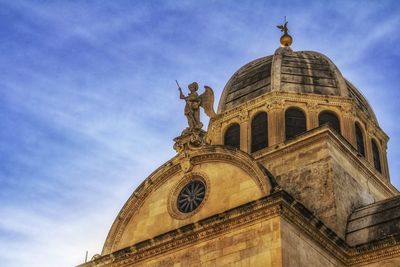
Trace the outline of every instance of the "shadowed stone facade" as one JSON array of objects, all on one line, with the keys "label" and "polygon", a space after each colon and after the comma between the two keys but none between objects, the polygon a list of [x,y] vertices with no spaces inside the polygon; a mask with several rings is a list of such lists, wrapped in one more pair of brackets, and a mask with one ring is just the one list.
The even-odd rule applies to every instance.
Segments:
[{"label": "shadowed stone facade", "polygon": [[[381,129],[371,107],[359,91],[345,79],[328,57],[316,52],[294,52],[288,45],[277,49],[273,55],[254,60],[239,69],[227,83],[220,99],[218,113],[210,120],[207,132],[191,132],[176,138],[177,155],[154,171],[133,193],[120,212],[110,230],[101,253],[80,267],[114,266],[325,266],[400,266],[400,209],[399,192],[391,185],[388,171],[386,153],[388,137]],[[184,206],[195,202],[195,207]],[[234,125],[236,130],[228,131]],[[252,145],[257,138],[257,146]]]}]

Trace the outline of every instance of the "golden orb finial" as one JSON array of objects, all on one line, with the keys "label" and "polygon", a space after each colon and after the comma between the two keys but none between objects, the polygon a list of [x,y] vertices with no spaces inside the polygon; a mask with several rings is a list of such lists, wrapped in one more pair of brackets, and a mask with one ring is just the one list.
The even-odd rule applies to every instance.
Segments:
[{"label": "golden orb finial", "polygon": [[293,39],[288,33],[289,30],[288,29],[287,25],[288,23],[285,15],[285,23],[282,25],[278,25],[277,28],[279,28],[283,34],[280,39],[280,42],[283,47],[292,45]]}]

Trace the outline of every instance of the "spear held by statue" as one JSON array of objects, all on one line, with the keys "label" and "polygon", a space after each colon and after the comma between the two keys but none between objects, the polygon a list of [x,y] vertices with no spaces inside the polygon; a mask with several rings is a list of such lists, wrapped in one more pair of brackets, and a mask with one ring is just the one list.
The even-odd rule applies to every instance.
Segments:
[{"label": "spear held by statue", "polygon": [[175,80],[178,87],[178,89],[180,92],[180,94],[181,98],[185,96],[184,95],[180,86],[177,80]]}]

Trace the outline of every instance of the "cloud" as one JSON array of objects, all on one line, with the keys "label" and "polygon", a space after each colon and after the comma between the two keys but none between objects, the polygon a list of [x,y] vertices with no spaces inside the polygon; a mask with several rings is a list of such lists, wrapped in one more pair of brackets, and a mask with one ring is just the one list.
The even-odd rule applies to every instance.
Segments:
[{"label": "cloud", "polygon": [[201,3],[194,1],[186,1],[176,5],[174,1],[137,3],[130,1],[106,2],[55,2],[3,1],[0,5],[0,29],[2,57],[0,61],[0,155],[3,160],[0,170],[0,199],[3,204],[0,208],[0,260],[5,267],[19,266],[71,266],[83,262],[86,250],[92,255],[99,252],[109,229],[120,208],[132,192],[153,170],[173,156],[172,140],[187,125],[182,111],[185,104],[179,100],[174,79],[178,79],[182,87],[195,80],[213,87],[218,98],[226,82],[239,67],[253,59],[273,53],[278,46],[279,33],[275,28],[287,14],[295,50],[314,50],[323,52],[333,59],[347,78],[359,86],[374,107],[382,127],[392,138],[389,149],[393,182],[399,187],[400,130],[395,117],[399,105],[392,100],[399,96],[397,86],[398,52],[391,47],[399,42],[395,33],[399,23],[397,2],[357,4],[348,1],[328,3],[295,1],[280,3],[264,1],[220,2]]}]

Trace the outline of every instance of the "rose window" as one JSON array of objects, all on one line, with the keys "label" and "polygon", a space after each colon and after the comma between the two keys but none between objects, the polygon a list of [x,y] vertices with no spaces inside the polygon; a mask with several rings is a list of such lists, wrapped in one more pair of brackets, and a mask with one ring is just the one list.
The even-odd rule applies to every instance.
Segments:
[{"label": "rose window", "polygon": [[180,192],[178,196],[177,203],[178,210],[183,213],[189,213],[195,210],[201,203],[204,199],[206,191],[206,188],[204,183],[198,180],[194,180],[194,181],[189,182]]}]

